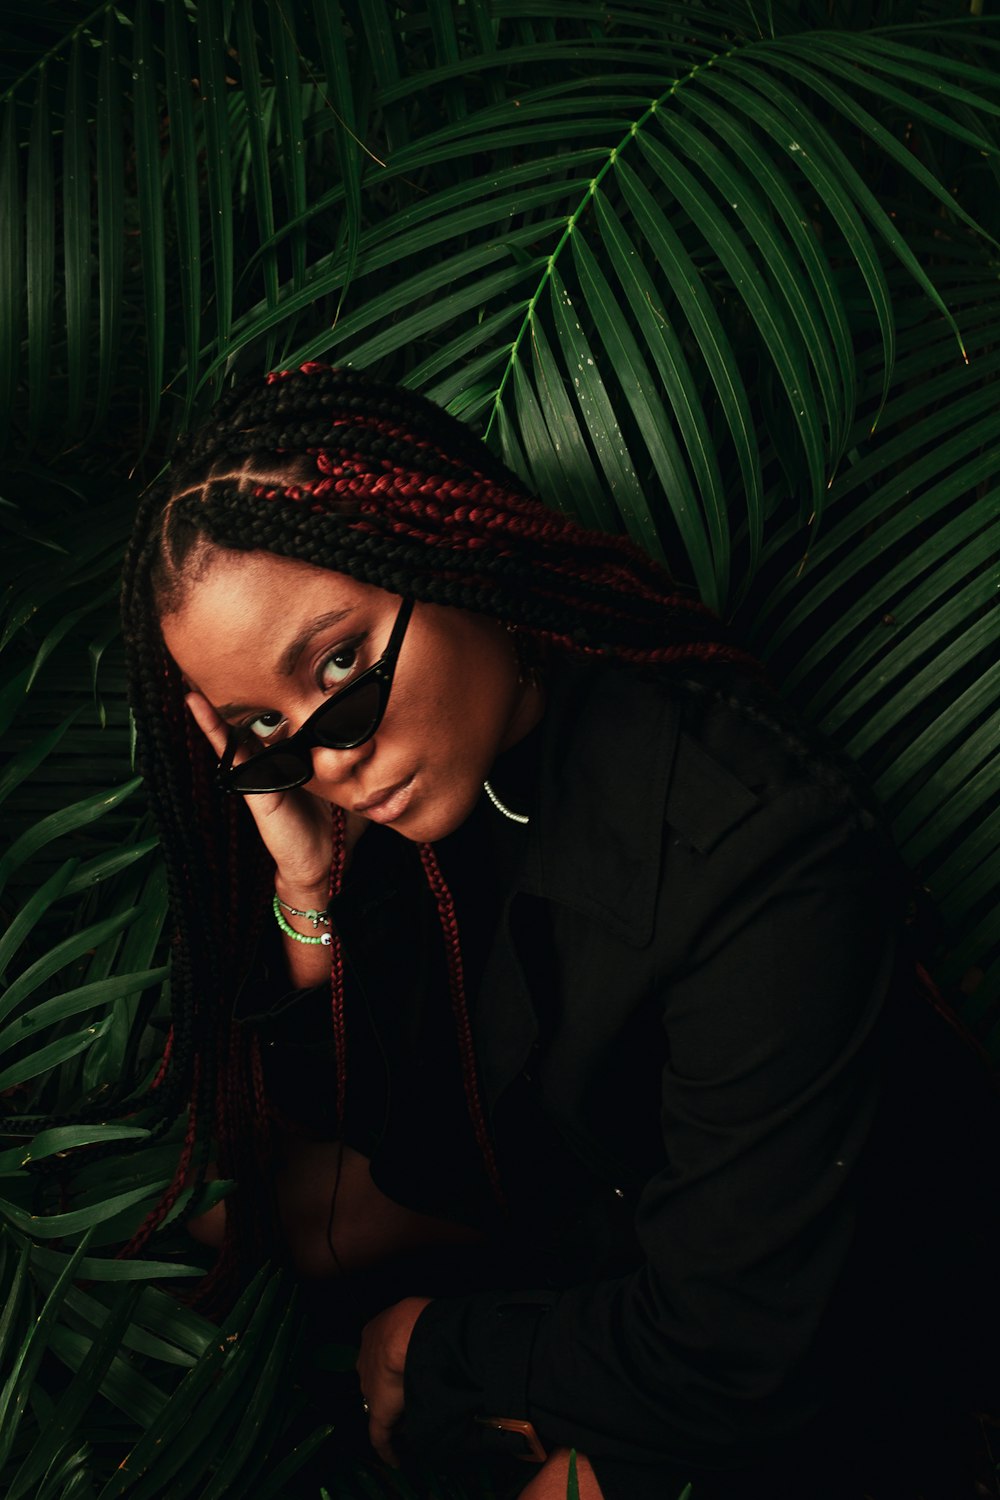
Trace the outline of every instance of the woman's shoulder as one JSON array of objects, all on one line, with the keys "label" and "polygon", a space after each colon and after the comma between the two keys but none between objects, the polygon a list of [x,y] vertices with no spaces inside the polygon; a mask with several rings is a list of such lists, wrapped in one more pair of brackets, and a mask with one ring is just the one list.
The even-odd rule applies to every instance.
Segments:
[{"label": "woman's shoulder", "polygon": [[859,770],[818,732],[765,679],[738,668],[707,666],[662,671],[601,664],[590,667],[572,666],[563,679],[553,707],[562,763],[569,775],[586,775],[590,765],[611,761],[621,769],[621,782],[640,783],[648,791],[647,816],[655,815],[654,797],[662,791],[665,820],[691,836],[691,843],[707,852],[734,826],[753,815],[789,802],[847,817],[862,830],[880,827],[879,809]]},{"label": "woman's shoulder", "polygon": [[719,773],[735,778],[765,807],[790,799],[848,817],[860,828],[871,832],[882,825],[879,807],[859,768],[843,754],[765,679],[732,668],[678,675],[663,686],[678,702],[681,728],[677,769],[683,773],[685,760],[709,760]]},{"label": "woman's shoulder", "polygon": [[672,915],[668,927],[692,931],[720,909],[762,891],[789,871],[815,869],[820,859],[830,881],[859,878],[895,893],[903,884],[897,858],[857,778],[770,693],[740,674],[651,674],[602,665],[573,669],[551,686],[531,842],[538,865],[533,888],[596,917],[628,943],[647,943],[668,906]]}]

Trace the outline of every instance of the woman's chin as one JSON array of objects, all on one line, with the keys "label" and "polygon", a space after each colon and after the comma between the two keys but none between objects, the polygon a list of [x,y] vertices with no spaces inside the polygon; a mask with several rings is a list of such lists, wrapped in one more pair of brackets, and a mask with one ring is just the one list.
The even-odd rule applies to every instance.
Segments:
[{"label": "woman's chin", "polygon": [[477,785],[464,796],[451,795],[428,802],[416,803],[397,819],[385,824],[403,837],[418,844],[435,843],[456,831],[470,815],[478,799],[479,789]]}]

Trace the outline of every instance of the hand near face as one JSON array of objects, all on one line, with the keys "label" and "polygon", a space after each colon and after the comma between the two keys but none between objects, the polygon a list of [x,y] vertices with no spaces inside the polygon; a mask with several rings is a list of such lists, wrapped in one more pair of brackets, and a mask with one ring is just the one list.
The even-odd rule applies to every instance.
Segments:
[{"label": "hand near face", "polygon": [[407,1350],[415,1323],[431,1299],[411,1297],[386,1309],[364,1327],[357,1366],[363,1398],[368,1405],[370,1441],[378,1456],[391,1467],[398,1467],[398,1460],[392,1448],[392,1433],[404,1411],[404,1373]]},{"label": "hand near face", "polygon": [[[324,906],[332,853],[332,811],[330,805],[302,788],[290,791],[259,795],[245,799],[266,847],[274,859],[280,884],[294,897],[321,896]],[[185,698],[191,714],[220,760],[226,749],[228,728],[202,693],[192,692]],[[356,818],[352,836],[356,839],[361,822]]]}]

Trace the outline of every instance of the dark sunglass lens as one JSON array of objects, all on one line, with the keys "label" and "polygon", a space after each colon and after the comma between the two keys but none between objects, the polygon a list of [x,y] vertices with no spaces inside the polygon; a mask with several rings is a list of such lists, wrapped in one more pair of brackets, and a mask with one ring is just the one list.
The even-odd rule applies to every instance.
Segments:
[{"label": "dark sunglass lens", "polygon": [[305,771],[307,779],[312,770],[308,763],[304,764],[302,757],[293,751],[286,753],[276,746],[273,753],[256,757],[232,768],[228,783],[236,790],[242,792],[258,792],[283,790],[302,782]]},{"label": "dark sunglass lens", "polygon": [[330,702],[327,712],[319,714],[314,722],[314,731],[317,742],[331,748],[347,748],[361,742],[372,733],[378,721],[381,699],[381,690],[378,682],[370,681],[358,686],[356,693],[349,689]]}]

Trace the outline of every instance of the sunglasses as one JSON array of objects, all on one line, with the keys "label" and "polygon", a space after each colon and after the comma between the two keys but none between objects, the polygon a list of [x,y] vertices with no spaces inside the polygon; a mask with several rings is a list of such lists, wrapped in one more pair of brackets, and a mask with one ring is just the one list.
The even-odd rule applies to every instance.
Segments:
[{"label": "sunglasses", "polygon": [[386,710],[394,671],[414,602],[405,598],[400,605],[386,649],[377,661],[319,707],[294,734],[274,746],[265,746],[238,765],[233,761],[243,739],[232,731],[217,771],[218,784],[226,792],[250,795],[289,790],[305,784],[313,775],[311,752],[315,746],[334,749],[352,749],[366,742],[376,733]]}]

